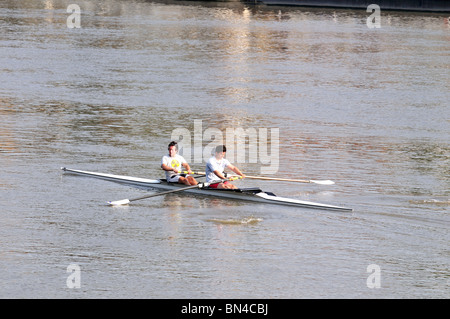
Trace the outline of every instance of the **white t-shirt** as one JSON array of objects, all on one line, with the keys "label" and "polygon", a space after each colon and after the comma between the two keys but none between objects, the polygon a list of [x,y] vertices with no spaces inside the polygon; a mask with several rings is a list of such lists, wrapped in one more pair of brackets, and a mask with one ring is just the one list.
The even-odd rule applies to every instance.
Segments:
[{"label": "white t-shirt", "polygon": [[[178,171],[182,171],[182,164],[186,163],[186,160],[180,155],[176,154],[175,157],[171,157],[168,155],[163,156],[161,161],[161,165],[164,164],[170,167],[177,169]],[[177,174],[173,171],[165,171],[166,177],[166,179],[168,179],[172,176]]]},{"label": "white t-shirt", "polygon": [[213,155],[208,161],[206,165],[206,172],[205,170],[206,176],[206,182],[216,181],[221,179],[215,174],[214,173],[215,169],[222,173],[227,166],[231,165],[231,164],[228,160],[224,158],[220,160],[217,160]]}]

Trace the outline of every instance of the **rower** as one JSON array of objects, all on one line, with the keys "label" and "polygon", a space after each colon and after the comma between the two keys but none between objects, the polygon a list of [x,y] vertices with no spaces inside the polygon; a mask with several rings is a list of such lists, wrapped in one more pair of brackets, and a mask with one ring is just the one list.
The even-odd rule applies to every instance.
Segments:
[{"label": "rower", "polygon": [[168,148],[169,154],[162,157],[161,164],[161,168],[165,171],[166,177],[167,182],[175,183],[179,183],[187,185],[197,185],[198,183],[193,176],[187,176],[181,173],[181,166],[189,173],[187,174],[192,174],[192,172],[189,165],[186,161],[181,155],[177,154],[178,150],[178,146],[177,142],[173,141],[169,143]]},{"label": "rower", "polygon": [[[206,182],[211,182],[219,180],[226,180],[226,177],[224,175],[224,170],[226,167],[243,178],[245,178],[245,176],[237,167],[233,165],[225,158],[226,152],[226,145],[220,145],[215,148],[215,155],[211,157],[208,161],[206,165]],[[211,184],[210,183],[209,187],[220,189],[237,189],[237,187],[228,181]]]}]

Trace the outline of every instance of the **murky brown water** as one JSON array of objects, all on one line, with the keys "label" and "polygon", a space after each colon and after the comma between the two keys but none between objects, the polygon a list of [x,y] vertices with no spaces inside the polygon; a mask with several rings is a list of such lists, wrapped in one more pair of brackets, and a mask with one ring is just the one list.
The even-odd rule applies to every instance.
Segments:
[{"label": "murky brown water", "polygon": [[[383,12],[381,29],[367,29],[365,11],[326,10],[248,6],[238,3],[172,3],[137,1],[75,1],[81,8],[81,29],[67,29],[67,1],[0,1],[0,270],[0,297],[74,298],[449,298],[449,172],[450,28],[444,15],[431,14]],[[212,130],[225,132],[227,128],[279,130],[278,176],[290,178],[332,179],[337,184],[330,186],[244,180],[238,185],[257,186],[283,196],[353,207],[352,214],[259,205],[177,195],[158,197],[120,208],[106,207],[106,201],[139,196],[147,192],[116,184],[61,174],[60,166],[103,172],[155,178],[163,177],[158,166],[175,129],[186,129],[194,138],[195,120],[201,121],[204,147]],[[68,289],[66,268],[72,263],[81,266],[81,288]],[[368,265],[375,264],[381,268],[381,288],[367,288]],[[259,174],[263,165],[259,156],[256,163],[237,163],[247,174]],[[203,171],[204,163],[194,163],[195,168]]]}]

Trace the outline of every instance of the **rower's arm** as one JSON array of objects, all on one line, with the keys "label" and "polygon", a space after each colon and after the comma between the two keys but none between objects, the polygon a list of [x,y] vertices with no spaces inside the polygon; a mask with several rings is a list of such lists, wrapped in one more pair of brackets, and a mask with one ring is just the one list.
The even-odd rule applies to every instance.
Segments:
[{"label": "rower's arm", "polygon": [[242,177],[243,178],[245,178],[245,176],[238,168],[233,165],[229,164],[231,165],[226,166],[235,173]]},{"label": "rower's arm", "polygon": [[188,163],[186,162],[181,165],[187,170],[185,171],[188,171],[190,175],[192,172]]},{"label": "rower's arm", "polygon": [[218,177],[223,180],[226,180],[226,178],[220,171],[216,170],[212,172]]},{"label": "rower's arm", "polygon": [[175,171],[175,169],[165,164],[161,164],[161,168],[165,171]]}]

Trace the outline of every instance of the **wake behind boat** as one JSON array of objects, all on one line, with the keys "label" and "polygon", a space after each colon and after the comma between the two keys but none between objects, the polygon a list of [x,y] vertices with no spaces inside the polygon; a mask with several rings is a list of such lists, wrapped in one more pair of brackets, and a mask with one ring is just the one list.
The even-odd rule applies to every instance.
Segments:
[{"label": "wake behind boat", "polygon": [[101,173],[70,169],[64,167],[60,168],[66,173],[96,178],[116,182],[123,184],[145,188],[180,191],[191,194],[200,195],[212,196],[237,200],[242,200],[268,204],[272,204],[293,206],[307,208],[341,211],[352,211],[351,208],[337,206],[294,199],[276,196],[274,193],[263,191],[259,188],[218,189],[207,187],[209,186],[190,187],[186,188],[186,185],[175,183],[169,183],[163,179],[150,179],[119,175]]}]

